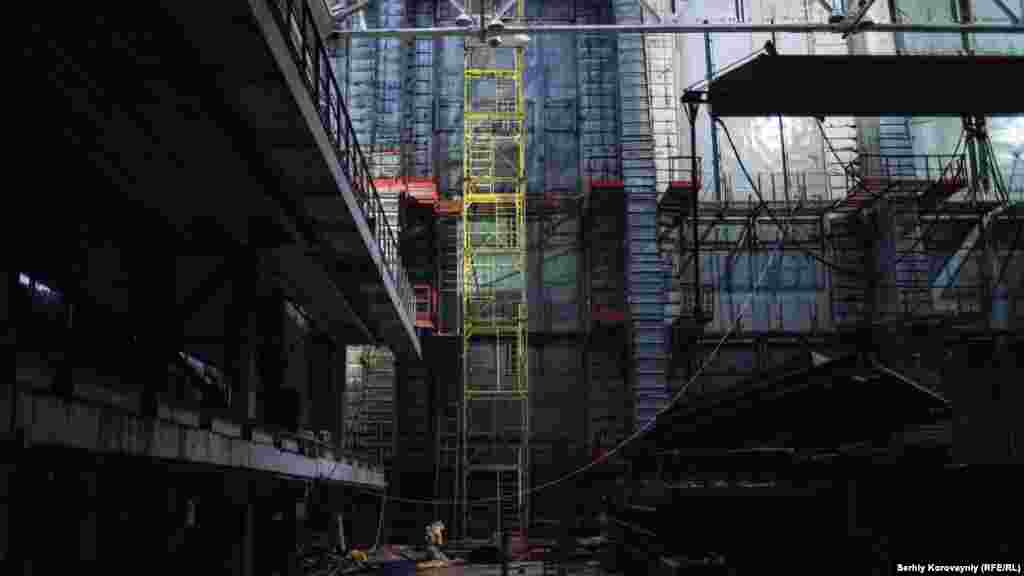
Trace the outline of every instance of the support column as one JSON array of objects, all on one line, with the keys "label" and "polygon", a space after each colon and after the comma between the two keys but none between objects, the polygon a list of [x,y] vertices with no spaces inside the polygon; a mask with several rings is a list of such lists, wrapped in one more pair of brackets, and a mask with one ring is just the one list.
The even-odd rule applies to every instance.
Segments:
[{"label": "support column", "polygon": [[81,470],[79,474],[81,491],[79,495],[77,519],[79,523],[78,561],[94,561],[98,559],[97,539],[98,527],[98,512],[99,502],[97,498],[98,480],[98,473],[94,470]]},{"label": "support column", "polygon": [[[577,518],[577,512],[575,478],[571,478],[562,484],[562,495],[561,499],[562,504],[559,517],[559,555],[563,567],[561,574],[566,574],[565,567],[575,549],[575,536],[574,531]],[[560,462],[572,464],[573,462],[569,441],[563,437],[557,451],[561,453]]]},{"label": "support column", "polygon": [[228,368],[231,388],[230,413],[232,420],[242,425],[243,438],[251,440],[251,428],[249,424],[255,415],[251,406],[254,375],[255,350],[253,334],[255,326],[253,313],[256,309],[257,297],[260,291],[260,282],[257,257],[241,256],[232,278],[232,298],[225,315],[225,334],[227,338],[225,356]]},{"label": "support column", "polygon": [[280,424],[280,414],[279,395],[283,385],[285,360],[284,324],[285,320],[284,299],[279,290],[275,289],[261,296],[259,308],[256,313],[258,325],[256,329],[257,337],[256,367],[262,387],[263,399],[259,404],[263,407],[263,414],[257,414],[259,420],[275,425]]},{"label": "support column", "polygon": [[321,334],[313,334],[309,340],[307,356],[309,360],[310,380],[310,413],[309,426],[318,436],[321,431],[333,433],[336,428],[337,417],[336,400],[336,389],[337,385],[335,375],[336,369],[333,353],[334,344],[329,336]]},{"label": "support column", "polygon": [[255,548],[256,509],[253,502],[249,501],[242,505],[241,510],[241,521],[242,539],[240,547],[241,557],[241,563],[239,571],[242,576],[252,576],[256,573]]},{"label": "support column", "polygon": [[333,403],[335,407],[335,418],[332,430],[332,439],[339,454],[343,452],[346,440],[345,435],[346,409],[347,411],[346,397],[348,380],[347,367],[347,346],[343,343],[332,343],[331,354],[331,364],[333,368],[332,379],[334,383],[333,389]]},{"label": "support column", "polygon": [[[16,375],[16,365],[15,356],[11,354],[5,354],[4,359],[10,359],[11,366],[0,365],[4,370],[5,377],[0,380],[0,445],[13,434],[16,423],[16,410],[17,392],[15,383]],[[19,320],[15,317],[19,309],[15,306],[12,310],[11,299],[19,294],[17,271],[4,271],[2,293],[0,293],[0,324],[5,327],[0,335],[0,340],[4,349],[13,350],[13,344],[18,340],[15,334]],[[6,524],[6,513],[0,522],[0,560],[4,559],[4,553],[6,549],[6,532],[3,528]],[[6,475],[0,478],[0,487],[6,487]],[[6,492],[0,489],[0,501],[4,498]],[[2,511],[7,512],[4,507]]]}]

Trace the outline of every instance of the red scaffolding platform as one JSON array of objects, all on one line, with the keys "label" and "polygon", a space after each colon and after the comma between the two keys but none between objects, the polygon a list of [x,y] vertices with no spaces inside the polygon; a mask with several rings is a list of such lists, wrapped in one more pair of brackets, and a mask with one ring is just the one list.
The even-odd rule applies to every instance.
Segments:
[{"label": "red scaffolding platform", "polygon": [[415,324],[417,328],[433,330],[437,328],[437,322],[439,306],[439,295],[438,291],[434,286],[427,284],[414,285],[414,291],[416,306],[416,320]]},{"label": "red scaffolding platform", "polygon": [[407,191],[406,200],[411,203],[424,207],[435,208],[439,200],[438,186],[437,181],[433,178],[407,178],[406,183]]}]

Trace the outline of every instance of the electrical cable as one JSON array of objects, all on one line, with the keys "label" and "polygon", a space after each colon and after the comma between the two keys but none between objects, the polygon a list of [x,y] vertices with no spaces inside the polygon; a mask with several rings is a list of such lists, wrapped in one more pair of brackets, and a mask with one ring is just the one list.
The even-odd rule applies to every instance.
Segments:
[{"label": "electrical cable", "polygon": [[1024,223],[1018,222],[1016,229],[1016,234],[1014,240],[1009,249],[1000,266],[1000,271],[996,281],[993,285],[993,290],[996,290],[1002,283],[1004,279],[1006,271],[1010,264],[1010,259],[1018,247],[1024,228]]},{"label": "electrical cable", "polygon": [[765,210],[775,226],[782,232],[784,244],[788,243],[801,252],[813,258],[827,267],[848,275],[858,275],[860,271],[851,270],[833,263],[793,242],[789,228],[782,224],[768,205],[752,178],[741,158],[726,124],[719,118],[715,119],[722,127],[740,167],[759,201],[759,205]]},{"label": "electrical cable", "polygon": [[[774,264],[775,257],[781,252],[781,244],[778,249],[772,252],[772,257],[764,265],[752,292],[748,295],[744,304],[729,329],[693,375],[674,397],[647,422],[611,449],[589,463],[573,471],[551,481],[540,484],[522,492],[523,495],[533,494],[567,481],[604,462],[648,431],[659,417],[671,410],[687,391],[690,385],[698,379],[739,325],[741,319],[746,313],[762,283],[767,272]],[[392,497],[391,499],[397,502],[412,504],[457,505],[461,502],[451,500],[419,499]],[[477,504],[500,503],[502,499],[498,497],[474,500],[468,503]]]},{"label": "electrical cable", "polygon": [[714,72],[711,79],[705,78],[687,87],[683,92],[687,92],[692,91],[699,86],[703,85],[714,79],[721,74],[746,62],[765,51],[765,47],[763,47],[719,69]]}]

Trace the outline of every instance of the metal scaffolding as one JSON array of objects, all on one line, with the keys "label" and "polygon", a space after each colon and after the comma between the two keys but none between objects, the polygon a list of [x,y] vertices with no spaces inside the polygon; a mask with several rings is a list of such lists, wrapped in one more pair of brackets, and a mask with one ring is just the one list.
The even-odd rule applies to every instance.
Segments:
[{"label": "metal scaffolding", "polygon": [[[461,534],[465,537],[489,537],[492,530],[513,530],[522,526],[524,507],[523,491],[528,467],[529,427],[529,374],[527,356],[525,141],[524,47],[494,48],[476,39],[465,40],[462,241],[463,276],[461,280],[462,295],[463,381],[460,459]],[[487,1],[469,7],[493,15],[498,3]],[[517,2],[513,15],[522,19],[526,3]]]},{"label": "metal scaffolding", "polygon": [[386,348],[358,347],[354,350],[355,370],[348,382],[350,390],[348,398],[349,406],[348,427],[349,432],[346,439],[347,449],[377,466],[390,468],[395,448],[394,428],[394,394],[395,374],[394,357]]}]

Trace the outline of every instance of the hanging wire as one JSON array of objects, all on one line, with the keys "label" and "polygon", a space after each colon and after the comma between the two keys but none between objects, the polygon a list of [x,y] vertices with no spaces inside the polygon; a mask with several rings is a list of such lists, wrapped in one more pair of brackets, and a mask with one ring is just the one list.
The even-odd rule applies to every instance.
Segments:
[{"label": "hanging wire", "polygon": [[[763,266],[753,290],[748,296],[729,329],[722,337],[712,351],[694,374],[671,400],[648,421],[614,447],[589,463],[556,479],[522,491],[523,496],[536,493],[561,484],[604,462],[651,429],[659,417],[671,410],[682,397],[692,383],[697,380],[734,332],[751,304],[756,293],[760,288],[768,271],[774,264],[774,260],[782,251],[782,243],[772,252],[772,256]],[[462,503],[454,500],[420,499],[390,497],[392,501],[413,504],[456,505]],[[467,504],[482,504],[499,503],[503,500],[499,496],[471,501]]]},{"label": "hanging wire", "polygon": [[683,92],[691,91],[698,87],[708,83],[711,79],[712,81],[722,74],[748,61],[766,51],[764,46],[755,51],[715,71],[712,75],[712,79],[705,78],[687,87]]},{"label": "hanging wire", "polygon": [[793,242],[789,228],[782,223],[768,205],[743,162],[726,124],[720,118],[716,118],[717,123],[722,127],[738,164],[759,201],[759,206],[763,208],[771,220],[783,235],[783,247],[787,243],[792,244],[795,249],[816,260],[827,267],[849,275],[857,274],[861,271],[854,271],[838,265],[820,256]]},{"label": "hanging wire", "polygon": [[1015,238],[1003,260],[1000,266],[1000,271],[997,280],[993,285],[993,290],[997,289],[1002,284],[1007,270],[1010,264],[1010,260],[1015,251],[1017,250],[1022,233],[1024,230],[1024,223],[1019,221],[1019,215],[1014,219],[1018,220],[1016,230]]}]

